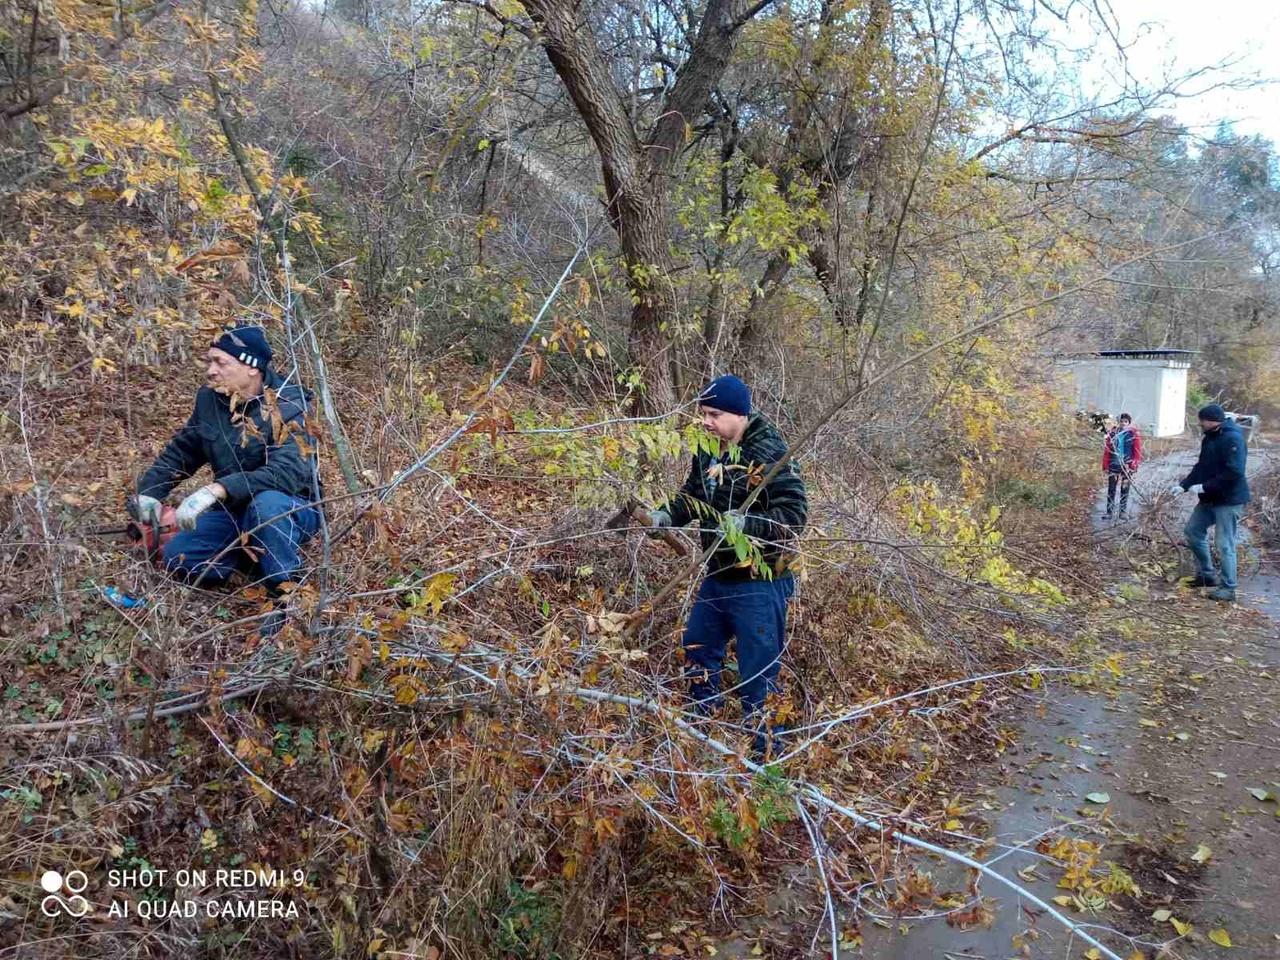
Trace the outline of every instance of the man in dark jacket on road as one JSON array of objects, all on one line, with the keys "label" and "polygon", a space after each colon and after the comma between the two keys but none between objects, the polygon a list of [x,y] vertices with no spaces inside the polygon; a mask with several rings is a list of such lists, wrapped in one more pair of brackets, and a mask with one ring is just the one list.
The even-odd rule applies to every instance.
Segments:
[{"label": "man in dark jacket on road", "polygon": [[760,413],[752,413],[750,389],[736,376],[723,376],[713,381],[699,397],[702,425],[713,439],[712,449],[696,452],[686,482],[668,504],[651,516],[655,527],[681,527],[697,519],[703,551],[714,549],[707,561],[707,571],[687,623],[683,641],[691,695],[699,711],[710,712],[720,702],[720,673],[730,637],[736,638],[739,682],[736,688],[748,723],[756,732],[756,753],[763,756],[770,740],[762,731],[766,696],[776,689],[785,636],[787,604],[794,591],[795,540],[804,527],[807,513],[806,489],[796,466],[790,462],[765,484],[771,469],[789,450],[775,426]]},{"label": "man in dark jacket on road", "polygon": [[[230,577],[243,557],[242,536],[255,557],[262,581],[274,595],[283,583],[295,580],[301,563],[300,547],[317,532],[322,518],[315,504],[319,494],[313,445],[303,424],[310,397],[299,385],[285,382],[270,368],[272,352],[261,327],[244,326],[226,331],[208,348],[205,386],[198,391],[192,415],[139,480],[132,510],[138,519],[151,523],[158,522],[163,500],[177,484],[208,464],[215,480],[186,497],[176,511],[180,531],[164,548],[164,564],[170,572],[202,584],[219,584]],[[272,617],[261,627],[264,635],[278,631],[283,617]]]},{"label": "man in dark jacket on road", "polygon": [[[1237,575],[1236,549],[1238,525],[1243,507],[1251,499],[1246,475],[1247,449],[1243,436],[1234,422],[1228,421],[1221,405],[1211,404],[1199,409],[1198,418],[1204,434],[1198,461],[1188,476],[1170,489],[1176,495],[1186,492],[1199,493],[1199,501],[1184,529],[1187,544],[1196,558],[1199,573],[1191,585],[1216,587],[1210,595],[1215,599],[1228,602],[1236,599]],[[1208,528],[1214,526],[1216,545],[1219,553],[1221,578],[1215,573],[1208,545]]]}]

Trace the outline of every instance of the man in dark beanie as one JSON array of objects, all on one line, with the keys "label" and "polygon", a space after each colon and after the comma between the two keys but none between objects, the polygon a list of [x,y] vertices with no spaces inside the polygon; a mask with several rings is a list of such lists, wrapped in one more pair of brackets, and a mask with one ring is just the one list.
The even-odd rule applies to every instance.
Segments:
[{"label": "man in dark beanie", "polygon": [[[180,531],[164,548],[164,566],[174,574],[205,585],[222,583],[247,560],[242,544],[252,551],[261,580],[274,595],[284,583],[296,580],[301,561],[299,547],[317,532],[321,521],[314,445],[303,422],[312,397],[297,384],[284,382],[271,367],[272,351],[261,327],[241,326],[223,332],[207,349],[206,385],[198,391],[192,416],[138,481],[130,512],[147,523],[158,523],[163,500],[175,486],[208,464],[215,480],[185,497],[176,511]],[[272,615],[260,629],[264,636],[277,632],[284,616]]]},{"label": "man in dark beanie", "polygon": [[681,527],[697,519],[704,552],[710,550],[706,573],[682,638],[691,696],[699,712],[709,713],[720,704],[722,666],[730,638],[737,638],[738,692],[757,756],[767,756],[772,745],[764,709],[767,696],[776,689],[785,636],[787,604],[794,591],[795,540],[807,520],[806,488],[796,466],[790,462],[766,483],[762,482],[789,449],[775,426],[759,412],[752,412],[750,388],[735,376],[722,376],[712,381],[699,397],[701,421],[712,442],[696,451],[686,483],[667,505],[651,514],[654,527]]},{"label": "man in dark beanie", "polygon": [[[1199,502],[1184,528],[1185,541],[1197,560],[1198,573],[1191,585],[1198,587],[1216,587],[1209,596],[1226,603],[1236,599],[1237,575],[1236,549],[1238,525],[1244,506],[1251,498],[1246,476],[1247,448],[1243,436],[1234,421],[1228,420],[1220,404],[1209,404],[1199,409],[1198,416],[1203,435],[1198,462],[1185,479],[1173,485],[1171,492],[1177,495],[1187,492],[1199,494]],[[1220,578],[1215,572],[1208,544],[1208,530],[1211,525],[1214,529],[1220,564]]]}]

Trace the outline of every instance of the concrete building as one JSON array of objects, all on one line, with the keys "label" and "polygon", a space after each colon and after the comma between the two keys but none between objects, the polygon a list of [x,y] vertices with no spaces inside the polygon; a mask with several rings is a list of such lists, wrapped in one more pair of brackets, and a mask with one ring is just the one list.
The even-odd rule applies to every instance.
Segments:
[{"label": "concrete building", "polygon": [[1187,400],[1187,381],[1192,350],[1108,350],[1092,354],[1059,358],[1058,362],[1064,375],[1064,389],[1075,398],[1077,408],[1084,411],[1103,412],[1113,417],[1128,411],[1143,434],[1152,437],[1176,436],[1184,432]]}]

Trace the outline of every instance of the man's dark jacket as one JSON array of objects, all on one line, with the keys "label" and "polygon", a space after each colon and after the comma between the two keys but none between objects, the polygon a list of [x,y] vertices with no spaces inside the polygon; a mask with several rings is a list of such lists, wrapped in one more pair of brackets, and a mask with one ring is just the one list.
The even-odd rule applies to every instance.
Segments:
[{"label": "man's dark jacket", "polygon": [[[722,539],[721,514],[739,509],[773,467],[787,452],[787,445],[774,425],[760,413],[751,414],[735,460],[725,448],[718,456],[703,450],[694,455],[687,480],[666,508],[676,528],[698,519],[703,551]],[[804,528],[807,515],[806,489],[797,467],[789,462],[760,492],[744,517],[743,531],[761,551],[765,560],[777,575],[783,572],[792,557],[790,545]],[[722,580],[747,580],[755,575],[749,563],[743,565],[732,545],[722,542],[707,562],[708,572]]]},{"label": "man's dark jacket", "polygon": [[[137,493],[163,499],[174,486],[207,464],[227,491],[227,506],[241,509],[259,492],[276,491],[307,501],[314,500],[314,440],[305,432],[304,417],[312,397],[299,385],[285,382],[269,368],[264,373],[264,397],[254,398],[233,412],[228,397],[206,386],[198,391],[192,416],[167,445],[150,469],[139,478]],[[310,455],[305,455],[296,441],[302,437]]]},{"label": "man's dark jacket", "polygon": [[1184,489],[1202,483],[1204,488],[1199,501],[1206,506],[1222,506],[1244,504],[1250,502],[1250,491],[1246,476],[1247,449],[1243,436],[1234,421],[1226,421],[1218,429],[1204,434],[1198,461],[1192,471],[1181,483]]}]

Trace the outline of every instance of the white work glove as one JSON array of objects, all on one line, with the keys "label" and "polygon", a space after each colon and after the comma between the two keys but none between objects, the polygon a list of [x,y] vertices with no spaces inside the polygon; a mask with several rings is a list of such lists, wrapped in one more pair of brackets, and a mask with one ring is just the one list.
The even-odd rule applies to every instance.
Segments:
[{"label": "white work glove", "polygon": [[161,517],[163,506],[160,500],[150,496],[139,495],[134,498],[133,511],[134,519],[142,523],[152,526],[159,526],[161,522]]},{"label": "white work glove", "polygon": [[660,537],[662,529],[671,527],[673,520],[669,512],[663,509],[659,509],[650,512],[649,517],[651,525],[648,531],[648,535],[655,538]]},{"label": "white work glove", "polygon": [[1175,497],[1180,496],[1186,491],[1180,483],[1174,483],[1169,489],[1169,493]]},{"label": "white work glove", "polygon": [[210,486],[205,486],[186,497],[179,506],[177,512],[177,524],[180,529],[188,531],[195,529],[198,517],[214,505],[219,502],[219,497]]},{"label": "white work glove", "polygon": [[1204,492],[1204,488],[1203,484],[1195,484],[1187,489],[1187,492],[1198,495]]}]

